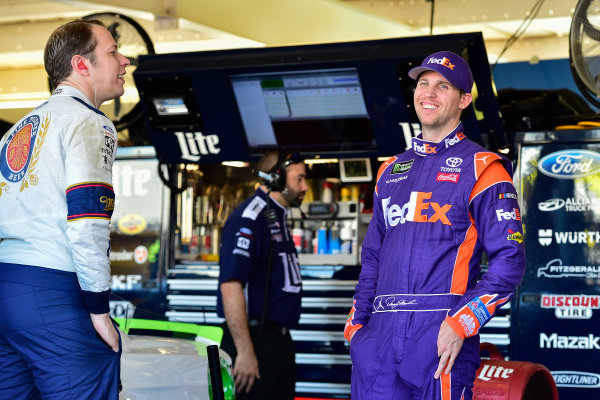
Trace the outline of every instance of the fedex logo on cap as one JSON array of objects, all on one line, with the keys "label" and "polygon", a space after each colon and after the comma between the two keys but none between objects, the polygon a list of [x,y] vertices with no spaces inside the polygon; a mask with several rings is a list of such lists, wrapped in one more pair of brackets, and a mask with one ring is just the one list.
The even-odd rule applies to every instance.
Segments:
[{"label": "fedex logo on cap", "polygon": [[427,65],[428,64],[432,63],[439,64],[452,70],[454,70],[455,65],[451,63],[449,59],[445,57],[440,58],[436,58],[432,57],[427,61]]}]

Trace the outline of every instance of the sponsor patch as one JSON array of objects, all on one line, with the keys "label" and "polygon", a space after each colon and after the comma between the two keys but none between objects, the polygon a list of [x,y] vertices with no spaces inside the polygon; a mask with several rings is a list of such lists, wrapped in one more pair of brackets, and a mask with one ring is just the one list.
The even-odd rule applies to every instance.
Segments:
[{"label": "sponsor patch", "polygon": [[447,173],[439,172],[437,176],[436,181],[457,183],[459,179],[460,175],[461,174],[451,173]]},{"label": "sponsor patch", "polygon": [[266,205],[266,201],[260,197],[256,196],[250,202],[246,207],[242,213],[242,218],[248,218],[255,221],[257,217]]},{"label": "sponsor patch", "polygon": [[466,336],[470,336],[475,332],[475,328],[476,328],[474,319],[471,315],[463,314],[459,316],[459,321],[465,332]]},{"label": "sponsor patch", "polygon": [[68,222],[84,219],[106,219],[110,220],[113,212],[113,208],[107,207],[108,199],[112,199],[114,205],[114,192],[111,185],[101,182],[86,182],[70,186],[66,190],[66,196],[68,212],[67,217]]},{"label": "sponsor patch", "polygon": [[237,238],[237,246],[238,248],[247,249],[245,250],[249,249],[251,242],[248,238],[240,236],[240,237]]},{"label": "sponsor patch", "polygon": [[249,258],[250,258],[250,254],[248,251],[237,248],[235,248],[232,252],[232,254],[237,255],[235,254],[240,255]]},{"label": "sponsor patch", "polygon": [[524,239],[522,234],[519,231],[515,232],[510,229],[508,229],[508,231],[507,240],[511,240],[515,241],[520,244],[523,243]]},{"label": "sponsor patch", "polygon": [[594,265],[563,265],[562,259],[553,259],[546,264],[546,266],[538,268],[537,273],[537,277],[558,278],[579,278],[596,279],[600,278],[600,266]]},{"label": "sponsor patch", "polygon": [[501,193],[498,195],[498,199],[512,199],[517,200],[517,194],[513,193]]},{"label": "sponsor patch", "polygon": [[399,182],[408,178],[409,177],[405,175],[393,179],[389,179],[384,182],[388,183],[395,183]]},{"label": "sponsor patch", "polygon": [[463,159],[458,157],[451,157],[445,160],[446,164],[448,167],[455,168],[461,165],[463,161]]},{"label": "sponsor patch", "polygon": [[504,209],[496,210],[495,209],[498,221],[509,220],[514,220],[519,221],[521,220],[520,211],[519,209],[515,208],[514,207],[512,211],[505,211]]},{"label": "sponsor patch", "polygon": [[491,317],[491,316],[485,305],[479,297],[475,297],[472,301],[468,303],[468,307],[473,313],[477,319],[480,326],[485,324]]},{"label": "sponsor patch", "polygon": [[600,375],[595,373],[575,371],[550,371],[555,382],[557,387],[591,388],[600,388]]},{"label": "sponsor patch", "polygon": [[[38,135],[40,132],[40,118],[36,115],[31,115],[19,123],[9,134],[0,152],[0,172],[5,179],[10,182],[15,183],[22,181],[28,173],[29,176],[22,183],[21,190],[27,187],[30,179],[32,185],[37,184],[37,176],[35,170],[41,148],[49,123],[48,118],[44,122],[44,126],[41,132],[43,135]],[[40,143],[36,144],[37,136],[41,136]],[[28,170],[31,165],[31,171]]]},{"label": "sponsor patch", "polygon": [[390,175],[398,174],[402,174],[408,172],[411,168],[413,164],[414,160],[415,159],[411,159],[411,160],[403,162],[394,163]]},{"label": "sponsor patch", "polygon": [[116,143],[114,138],[110,136],[105,134],[104,139],[104,144],[101,148],[101,165],[100,167],[110,172],[112,171],[113,157],[114,152]]}]

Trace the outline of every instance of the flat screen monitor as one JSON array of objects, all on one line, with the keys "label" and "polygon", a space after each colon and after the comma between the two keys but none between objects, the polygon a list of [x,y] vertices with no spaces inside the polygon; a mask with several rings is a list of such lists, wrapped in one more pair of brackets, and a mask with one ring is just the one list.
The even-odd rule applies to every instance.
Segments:
[{"label": "flat screen monitor", "polygon": [[346,158],[389,156],[403,152],[420,131],[412,100],[415,82],[406,75],[410,69],[420,64],[427,55],[440,50],[450,50],[462,55],[469,63],[475,79],[474,105],[468,107],[462,118],[467,136],[490,149],[495,149],[506,143],[493,87],[487,55],[481,32],[446,35],[400,38],[340,43],[225,50],[140,56],[139,65],[134,74],[150,136],[159,156],[166,162],[206,162],[255,159],[267,149],[278,147],[298,152],[305,156],[319,155]]}]

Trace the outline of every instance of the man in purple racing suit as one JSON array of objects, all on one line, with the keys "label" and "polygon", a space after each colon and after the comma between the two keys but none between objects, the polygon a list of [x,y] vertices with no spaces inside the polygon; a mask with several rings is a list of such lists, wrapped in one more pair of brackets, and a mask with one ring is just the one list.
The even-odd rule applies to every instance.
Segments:
[{"label": "man in purple racing suit", "polygon": [[[479,146],[466,137],[460,118],[461,113],[471,102],[472,75],[467,62],[453,52],[444,51],[429,55],[420,66],[409,71],[409,76],[417,81],[413,102],[422,127],[422,135],[413,139],[412,148],[386,161],[379,169],[374,196],[373,216],[362,246],[362,268],[353,303],[345,328],[345,336],[351,343],[350,352],[353,364],[352,377],[352,400],[429,399],[446,400],[471,399],[475,373],[480,363],[478,332],[511,297],[524,272],[525,256],[518,199],[511,177],[512,169],[508,160]],[[482,252],[488,255],[489,269],[478,282]]]}]

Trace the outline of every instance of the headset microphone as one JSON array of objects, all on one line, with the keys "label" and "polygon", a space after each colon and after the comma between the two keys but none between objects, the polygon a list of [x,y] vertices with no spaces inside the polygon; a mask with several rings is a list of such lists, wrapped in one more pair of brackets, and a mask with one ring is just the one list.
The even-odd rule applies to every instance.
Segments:
[{"label": "headset microphone", "polygon": [[257,175],[261,178],[265,180],[270,183],[274,181],[274,177],[271,174],[263,172],[264,171],[257,171]]}]

